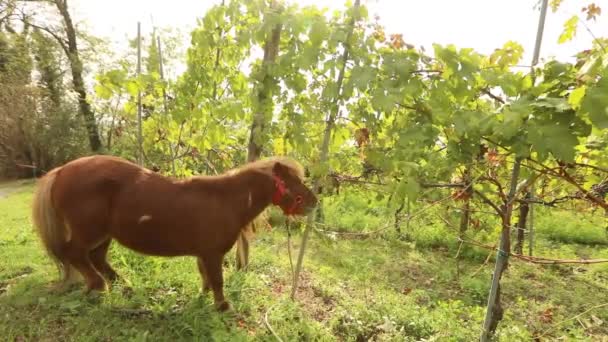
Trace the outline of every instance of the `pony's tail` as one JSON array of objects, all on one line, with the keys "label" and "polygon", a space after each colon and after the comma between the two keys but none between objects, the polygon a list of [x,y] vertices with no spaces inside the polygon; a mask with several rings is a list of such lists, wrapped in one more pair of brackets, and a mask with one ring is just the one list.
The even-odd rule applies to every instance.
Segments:
[{"label": "pony's tail", "polygon": [[69,231],[64,221],[55,209],[52,200],[52,190],[57,174],[58,169],[54,169],[41,178],[38,182],[37,188],[33,198],[32,211],[33,222],[39,237],[50,258],[55,262],[61,275],[63,275],[63,281],[66,282],[70,279],[70,265],[65,261],[64,250],[65,243],[69,238]]}]

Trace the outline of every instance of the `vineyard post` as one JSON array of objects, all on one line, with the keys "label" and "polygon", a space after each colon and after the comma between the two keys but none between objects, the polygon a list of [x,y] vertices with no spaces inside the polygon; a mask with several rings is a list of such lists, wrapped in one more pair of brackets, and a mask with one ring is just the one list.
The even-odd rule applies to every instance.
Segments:
[{"label": "vineyard post", "polygon": [[[533,203],[530,203],[529,220],[529,242],[528,251],[529,257],[533,255],[534,233],[534,207]],[[535,198],[534,185],[532,185],[530,189],[531,197],[533,201]]]},{"label": "vineyard post", "polygon": [[[143,153],[142,130],[142,101],[141,90],[138,86],[138,91],[137,104],[138,108],[137,117],[137,125],[138,129],[137,133],[138,143],[138,161],[139,165],[143,165]],[[137,77],[139,78],[141,74],[141,24],[139,21],[137,24]]]},{"label": "vineyard post", "polygon": [[[161,46],[161,42],[160,35],[156,37],[157,39],[157,46],[159,57],[159,71],[161,82],[164,82],[165,78],[164,75],[163,58]],[[164,83],[162,89],[163,103],[163,107],[165,115],[169,114],[168,113],[167,100],[166,89]],[[175,170],[174,173],[175,175]]]},{"label": "vineyard post", "polygon": [[407,237],[409,233],[410,234],[411,213],[411,202],[409,194],[407,197],[407,212],[406,231],[406,235]]},{"label": "vineyard post", "polygon": [[[339,103],[342,97],[342,84],[344,80],[349,54],[349,45],[352,38],[355,25],[356,18],[358,14],[360,5],[360,0],[355,0],[353,7],[353,13],[349,25],[349,29],[344,44],[344,49],[341,58],[341,67],[336,84],[336,88],[337,94],[334,99],[333,107],[330,111],[327,120],[320,152],[319,164],[323,165],[327,162],[329,155],[329,146],[331,138],[331,134],[335,124],[339,111]],[[315,222],[316,209],[308,216],[305,230],[303,234],[298,256],[293,282],[291,294],[291,299],[294,300],[298,285],[300,272],[301,271],[303,259],[309,235]],[[317,194],[320,186],[321,178],[316,175],[313,185],[312,191]]]},{"label": "vineyard post", "polygon": [[[500,242],[500,246],[498,251],[491,285],[483,328],[480,338],[480,342],[486,342],[490,339],[503,315],[503,309],[500,304],[500,279],[504,271],[508,265],[508,258],[510,251],[510,235],[512,210],[517,188],[517,182],[519,177],[521,162],[521,157],[516,157],[512,170],[510,190],[506,202],[501,209],[502,213],[502,229]],[[541,8],[538,26],[536,36],[535,47],[533,56],[532,67],[534,67],[538,62],[548,4],[548,0],[543,0]]]},{"label": "vineyard post", "polygon": [[525,192],[524,201],[521,202],[519,210],[519,217],[518,222],[515,228],[517,230],[516,239],[516,243],[514,248],[514,252],[521,255],[523,254],[523,249],[525,233],[528,219],[531,202],[531,194],[529,190]]},{"label": "vineyard post", "polygon": [[[163,82],[162,87],[163,105],[163,109],[165,116],[168,115],[168,111],[166,91],[164,82],[165,78],[164,76],[163,59],[160,35],[156,36],[158,56],[159,54],[159,74],[161,82]],[[176,144],[175,149],[171,151],[171,162],[172,174],[175,178],[177,176],[176,169],[176,162],[178,151],[180,141],[178,140]]]}]

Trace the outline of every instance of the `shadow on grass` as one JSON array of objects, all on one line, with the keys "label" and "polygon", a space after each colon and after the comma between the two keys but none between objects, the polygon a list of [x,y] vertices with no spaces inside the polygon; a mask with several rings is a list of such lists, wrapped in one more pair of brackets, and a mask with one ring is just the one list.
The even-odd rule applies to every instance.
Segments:
[{"label": "shadow on grass", "polygon": [[[10,340],[43,340],[47,339],[58,340],[126,340],[148,338],[155,340],[216,340],[220,336],[238,339],[242,332],[235,328],[235,313],[219,313],[215,310],[211,294],[198,293],[180,288],[131,289],[118,283],[110,291],[102,294],[85,295],[80,283],[63,292],[51,291],[51,285],[42,277],[33,273],[11,284],[0,296],[0,306],[5,314],[0,315],[0,335]],[[238,277],[233,277],[237,282],[231,282],[231,289],[236,290],[242,283],[238,282]],[[240,291],[231,291],[230,299],[235,300]]]}]

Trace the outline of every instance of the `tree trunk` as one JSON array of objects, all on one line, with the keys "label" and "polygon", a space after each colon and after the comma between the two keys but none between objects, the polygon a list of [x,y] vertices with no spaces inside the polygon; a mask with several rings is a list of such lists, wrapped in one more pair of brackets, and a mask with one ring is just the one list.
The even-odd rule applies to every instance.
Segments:
[{"label": "tree trunk", "polygon": [[[257,160],[260,156],[262,151],[262,141],[259,140],[264,136],[267,123],[271,117],[273,108],[272,99],[272,88],[274,87],[276,80],[270,73],[270,66],[275,63],[279,47],[282,26],[279,22],[273,29],[265,44],[262,69],[263,74],[262,87],[258,92],[257,97],[257,109],[254,114],[253,121],[250,132],[250,137],[248,147],[248,162]],[[277,5],[274,0],[271,4],[271,12]]]},{"label": "tree trunk", "polygon": [[75,29],[68,9],[68,4],[67,0],[53,0],[60,13],[64,22],[64,27],[67,38],[67,52],[71,70],[73,87],[75,91],[78,95],[79,111],[84,120],[88,135],[90,147],[93,152],[101,151],[102,145],[93,111],[88,101],[84,82],[82,74],[83,68],[79,55],[77,44]]},{"label": "tree trunk", "polygon": [[[261,73],[263,73],[262,86],[257,95],[257,108],[254,114],[250,132],[247,161],[250,162],[257,160],[261,156],[263,139],[267,124],[271,119],[273,110],[272,95],[272,91],[275,86],[276,81],[273,75],[270,74],[270,66],[275,63],[278,53],[282,26],[279,22],[272,30],[265,43],[263,60]],[[243,269],[249,264],[249,243],[244,234],[242,233],[238,236],[236,251],[236,265],[237,269]],[[278,5],[276,1],[272,1],[270,8],[270,13],[274,12]],[[219,60],[219,49],[217,57]]]},{"label": "tree trunk", "polygon": [[473,194],[473,188],[471,176],[471,171],[470,167],[466,167],[464,174],[464,184],[466,187],[464,195],[465,202],[462,209],[462,214],[460,224],[460,230],[459,228],[460,237],[462,238],[468,229],[470,220],[470,200]]},{"label": "tree trunk", "polygon": [[[519,218],[517,226],[517,239],[516,243],[514,247],[514,252],[518,254],[523,254],[523,249],[525,234],[527,223],[527,219],[529,211],[529,202],[526,201],[521,203],[519,210]],[[525,200],[530,200],[531,196],[529,192],[524,196]]]},{"label": "tree trunk", "polygon": [[[405,206],[405,200],[403,200],[398,208],[395,210],[394,215],[394,227],[396,232],[400,235],[401,235],[401,231],[400,226],[401,222],[400,215],[403,210]],[[408,200],[408,207],[409,205],[409,198]],[[409,212],[408,214],[408,221],[409,219]]]},{"label": "tree trunk", "polygon": [[[466,166],[464,173],[463,182],[466,188],[463,190],[464,202],[462,209],[462,213],[460,219],[459,234],[459,238],[463,241],[470,224],[470,219],[471,215],[470,206],[471,198],[473,195],[473,187],[471,173],[471,166]],[[457,279],[460,279],[461,267],[461,256],[460,251],[462,247],[462,241],[457,254],[456,261],[456,275]]]}]

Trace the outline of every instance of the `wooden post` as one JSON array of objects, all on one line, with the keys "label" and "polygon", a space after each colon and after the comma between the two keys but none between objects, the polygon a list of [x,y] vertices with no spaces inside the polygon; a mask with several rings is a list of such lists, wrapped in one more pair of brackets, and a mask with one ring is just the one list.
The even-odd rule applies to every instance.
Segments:
[{"label": "wooden post", "polygon": [[[528,223],[529,235],[528,233],[529,241],[528,252],[529,256],[533,256],[534,236],[534,207],[533,203],[530,203],[529,214],[529,225]],[[534,190],[534,186],[532,185],[530,189],[530,193],[531,195],[530,197],[532,200],[536,198]]]},{"label": "wooden post", "polygon": [[[159,72],[161,81],[165,81],[164,75],[163,58],[162,53],[160,36],[157,36],[157,45],[159,57]],[[163,101],[163,107],[165,115],[168,114],[167,100],[166,91],[164,84],[163,85],[162,89]]]},{"label": "wooden post", "polygon": [[520,204],[519,213],[519,217],[518,222],[516,226],[517,231],[516,236],[516,243],[514,249],[514,253],[522,255],[523,253],[523,249],[525,236],[525,232],[527,229],[527,224],[529,213],[530,208],[530,204],[531,195],[529,191],[527,191],[524,197],[525,201]]},{"label": "wooden post", "polygon": [[[350,48],[350,42],[352,38],[356,20],[359,13],[360,0],[355,0],[353,7],[353,16],[349,23],[349,30],[346,37],[345,44],[341,57],[341,66],[336,83],[338,91],[338,94],[334,100],[333,107],[328,114],[321,147],[319,162],[322,164],[327,162],[329,157],[329,148],[331,137],[339,111],[339,103],[342,98],[342,93],[343,83],[346,72],[346,66],[349,58]],[[291,294],[291,299],[294,300],[298,285],[299,277],[302,267],[304,254],[306,249],[308,238],[315,222],[316,210],[308,216],[306,227],[302,237],[302,241],[300,247],[296,266]],[[316,176],[312,189],[313,193],[317,194],[321,185],[320,178]]]},{"label": "wooden post", "polygon": [[[144,163],[143,158],[143,148],[142,125],[142,100],[141,91],[142,90],[138,89],[138,96],[137,101],[138,105],[137,120],[138,129],[137,133],[138,143],[138,162],[141,167]],[[137,77],[141,76],[141,25],[139,21],[137,24]]]},{"label": "wooden post", "polygon": [[411,217],[411,203],[410,196],[407,196],[407,212],[406,231],[406,237],[408,236],[412,236],[409,234],[411,233],[410,229]]}]

